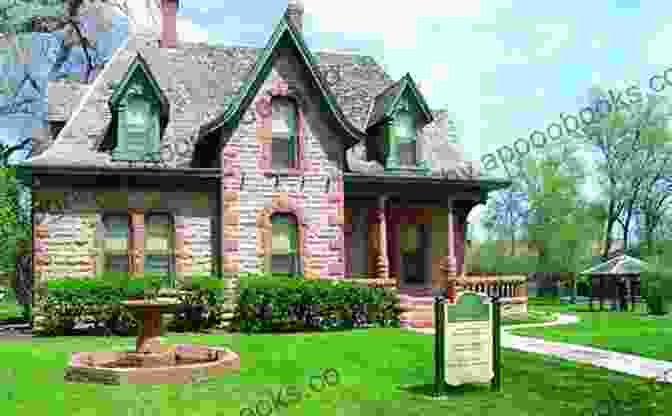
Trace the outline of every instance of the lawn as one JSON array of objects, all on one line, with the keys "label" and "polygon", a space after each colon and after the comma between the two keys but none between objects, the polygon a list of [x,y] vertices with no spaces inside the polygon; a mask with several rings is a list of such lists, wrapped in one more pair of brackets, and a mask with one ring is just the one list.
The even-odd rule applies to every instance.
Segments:
[{"label": "lawn", "polygon": [[[228,345],[241,354],[241,373],[190,386],[110,386],[63,383],[63,371],[70,352],[127,348],[133,345],[134,338],[68,337],[36,339],[31,342],[13,341],[0,344],[3,366],[14,366],[16,382],[7,385],[14,388],[15,401],[0,403],[13,406],[8,413],[0,407],[0,414],[25,414],[93,416],[118,415],[253,415],[242,408],[259,406],[259,415],[424,415],[468,415],[529,416],[578,415],[593,407],[598,400],[607,399],[609,386],[618,398],[630,398],[634,388],[644,386],[641,379],[596,368],[580,368],[575,364],[540,355],[503,350],[503,390],[498,393],[490,392],[488,386],[470,386],[454,390],[447,400],[431,400],[433,377],[433,337],[399,329],[370,329],[349,332],[306,335],[168,335],[168,342],[198,342],[213,345]],[[330,385],[320,392],[291,403],[287,409],[269,410],[268,395],[285,391],[280,399],[286,401],[288,385],[297,385],[300,392],[307,391],[310,378],[329,368],[337,369],[339,380],[329,377]],[[648,396],[650,401],[657,401],[657,409],[672,408],[672,385],[658,385],[659,391]],[[143,414],[137,411],[142,405],[146,410]]]},{"label": "lawn", "polygon": [[546,340],[592,346],[619,352],[635,354],[650,358],[672,361],[672,315],[668,314],[661,317],[656,317],[646,314],[644,308],[639,305],[634,312],[588,312],[588,305],[568,305],[532,304],[528,307],[533,311],[569,313],[577,315],[580,321],[576,324],[555,326],[542,328],[513,329],[511,333],[517,335],[540,337]]}]

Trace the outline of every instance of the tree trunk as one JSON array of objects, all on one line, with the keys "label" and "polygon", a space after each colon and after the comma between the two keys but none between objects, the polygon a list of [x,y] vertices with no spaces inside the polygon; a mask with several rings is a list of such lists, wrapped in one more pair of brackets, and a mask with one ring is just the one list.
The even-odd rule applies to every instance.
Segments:
[{"label": "tree trunk", "polygon": [[12,283],[13,289],[16,295],[17,303],[23,306],[24,310],[24,316],[26,319],[30,319],[30,311],[32,307],[33,278],[32,273],[32,253],[29,253],[18,254],[17,258],[15,276]]}]

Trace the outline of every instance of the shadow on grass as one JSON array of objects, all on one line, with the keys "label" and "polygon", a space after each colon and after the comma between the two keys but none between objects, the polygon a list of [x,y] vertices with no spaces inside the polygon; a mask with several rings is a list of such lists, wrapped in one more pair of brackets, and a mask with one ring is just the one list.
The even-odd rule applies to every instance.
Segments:
[{"label": "shadow on grass", "polygon": [[[440,396],[445,397],[458,396],[462,397],[465,395],[476,395],[486,393],[490,393],[490,385],[481,385],[467,384],[459,386],[451,386],[444,383],[442,395]],[[430,399],[434,399],[435,385],[433,384],[423,384],[421,385],[406,385],[398,386],[397,389],[415,395]]]}]

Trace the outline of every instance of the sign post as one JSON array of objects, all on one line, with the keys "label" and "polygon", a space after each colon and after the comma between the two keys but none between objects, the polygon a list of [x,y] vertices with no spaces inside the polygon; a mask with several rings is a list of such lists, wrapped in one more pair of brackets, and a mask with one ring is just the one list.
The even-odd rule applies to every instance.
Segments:
[{"label": "sign post", "polygon": [[441,396],[445,391],[447,385],[455,386],[474,383],[491,383],[492,391],[501,391],[500,354],[500,323],[501,313],[499,300],[495,298],[489,303],[486,296],[476,292],[463,292],[458,297],[455,304],[449,304],[445,298],[435,297],[435,373],[434,396]]}]

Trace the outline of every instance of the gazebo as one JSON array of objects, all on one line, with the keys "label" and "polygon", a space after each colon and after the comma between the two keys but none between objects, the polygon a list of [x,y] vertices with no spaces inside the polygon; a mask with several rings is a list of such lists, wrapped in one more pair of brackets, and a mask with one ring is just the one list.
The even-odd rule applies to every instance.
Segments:
[{"label": "gazebo", "polygon": [[581,275],[588,275],[591,279],[590,309],[593,310],[593,301],[595,297],[599,297],[600,311],[602,311],[605,298],[612,301],[612,305],[620,300],[620,310],[627,310],[627,299],[629,296],[633,311],[634,309],[635,299],[640,297],[640,273],[648,264],[628,255],[620,255],[593,267],[581,273]]}]

